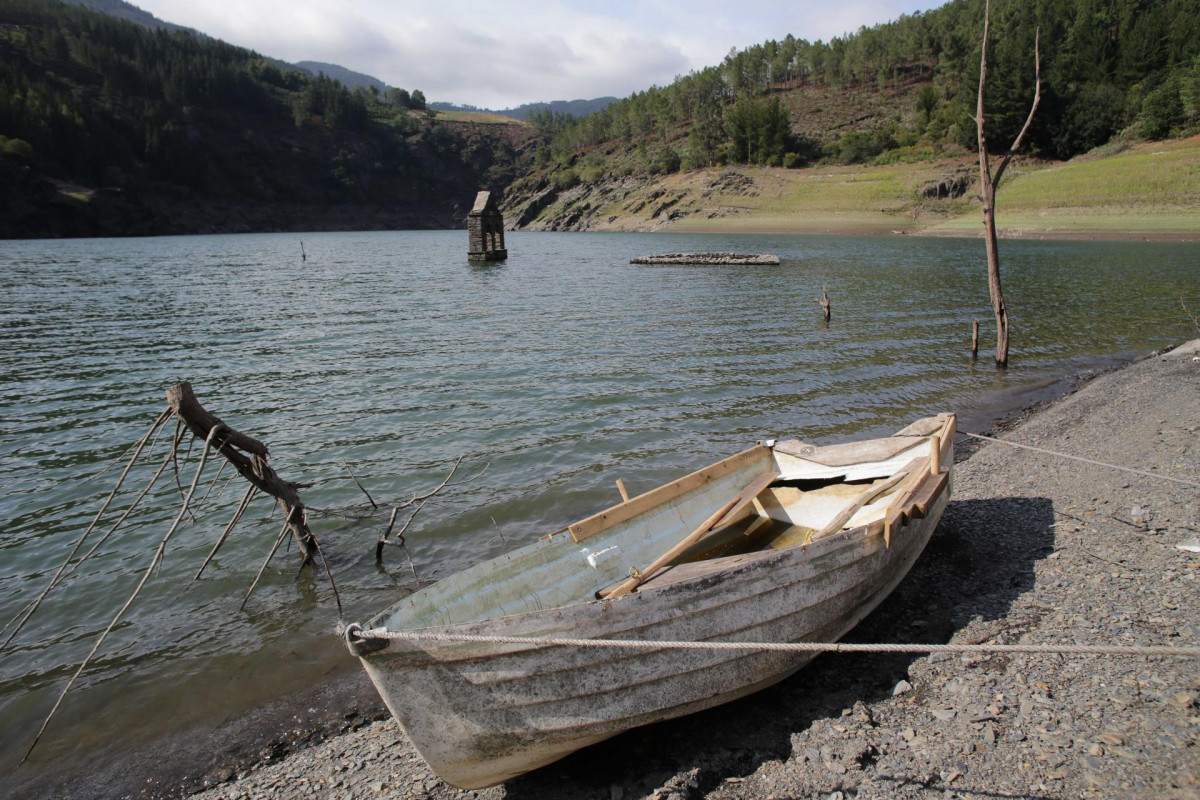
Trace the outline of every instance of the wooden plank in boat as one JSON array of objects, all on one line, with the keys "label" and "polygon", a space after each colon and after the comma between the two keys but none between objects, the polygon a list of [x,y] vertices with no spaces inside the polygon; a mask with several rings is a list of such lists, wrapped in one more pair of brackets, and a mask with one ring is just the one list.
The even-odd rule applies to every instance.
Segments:
[{"label": "wooden plank in boat", "polygon": [[738,471],[759,460],[768,461],[770,450],[761,444],[754,447],[617,505],[575,523],[568,528],[574,541],[578,543],[628,519],[724,476]]},{"label": "wooden plank in boat", "polygon": [[741,493],[736,504],[719,520],[713,525],[713,529],[719,528],[738,520],[753,503],[756,497],[776,480],[781,474],[777,471],[771,471],[764,474],[757,479]]},{"label": "wooden plank in boat", "polygon": [[948,483],[948,472],[941,472],[936,477],[930,476],[919,486],[912,496],[913,515],[924,518],[928,512],[929,507],[934,503]]},{"label": "wooden plank in boat", "polygon": [[775,556],[774,550],[765,550],[728,556],[719,558],[673,565],[647,580],[639,589],[643,590],[652,586],[656,587],[668,584],[719,573],[737,565]]},{"label": "wooden plank in boat", "polygon": [[957,419],[956,415],[949,415],[943,427],[941,435],[942,439],[943,461],[947,464],[952,457],[952,452],[954,443],[954,439],[957,433]]}]

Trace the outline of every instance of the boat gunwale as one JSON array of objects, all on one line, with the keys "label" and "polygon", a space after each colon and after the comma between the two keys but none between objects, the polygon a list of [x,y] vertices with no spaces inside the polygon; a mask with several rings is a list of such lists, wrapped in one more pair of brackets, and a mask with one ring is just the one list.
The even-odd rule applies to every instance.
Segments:
[{"label": "boat gunwale", "polygon": [[[585,613],[580,607],[606,608],[618,602],[663,602],[668,594],[689,593],[697,582],[712,580],[716,576],[730,577],[752,569],[788,569],[787,561],[795,561],[791,568],[799,567],[802,561],[813,560],[854,544],[853,539],[861,536],[864,541],[884,533],[883,519],[839,531],[809,544],[802,543],[779,549],[768,549],[710,559],[706,563],[740,559],[724,568],[676,581],[653,582],[625,597],[613,599],[586,599],[570,604],[459,623],[400,629],[409,632],[423,634],[439,634],[487,635],[486,628],[509,627],[519,620],[532,620],[569,609],[574,613]],[[512,655],[561,645],[544,645],[536,643],[496,643],[485,652],[469,654],[462,652],[466,647],[479,647],[480,642],[443,642],[435,640],[412,640],[413,646],[401,651],[394,649],[396,640],[388,640],[389,646],[363,657],[373,659],[379,657],[388,661],[404,659],[458,664],[505,655]],[[704,614],[744,601],[746,596],[732,596],[727,600],[690,611],[674,614],[672,621]],[[903,514],[902,531],[927,517],[911,517],[916,492],[909,492],[906,504],[898,511]],[[664,619],[613,630],[611,635],[626,635],[664,624]],[[808,580],[849,568],[855,561],[850,562],[801,580]],[[931,479],[939,480],[950,471],[946,470],[936,476],[929,474],[914,488],[921,488]],[[803,582],[798,580],[752,596],[756,597]],[[938,499],[947,494],[951,482],[947,481],[938,495]],[[545,631],[539,634],[502,634],[498,635],[548,636]],[[615,657],[599,664],[623,660]],[[884,550],[891,548],[884,542]],[[898,532],[892,531],[893,540]]]}]

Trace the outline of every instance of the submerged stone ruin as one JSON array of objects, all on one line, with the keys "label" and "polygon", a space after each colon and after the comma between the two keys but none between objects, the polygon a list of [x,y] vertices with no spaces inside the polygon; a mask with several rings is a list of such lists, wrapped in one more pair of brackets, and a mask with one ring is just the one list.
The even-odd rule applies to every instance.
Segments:
[{"label": "submerged stone ruin", "polygon": [[467,225],[469,240],[468,261],[479,262],[506,260],[507,254],[504,239],[503,218],[490,191],[480,191],[477,195],[474,205],[467,217]]}]

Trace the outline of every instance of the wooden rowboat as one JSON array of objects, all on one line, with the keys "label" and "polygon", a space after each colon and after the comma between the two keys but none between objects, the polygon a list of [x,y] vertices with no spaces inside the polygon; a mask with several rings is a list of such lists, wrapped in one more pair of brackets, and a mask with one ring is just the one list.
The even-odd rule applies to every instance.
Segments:
[{"label": "wooden rowboat", "polygon": [[622,649],[522,642],[446,641],[379,637],[398,634],[721,642],[827,642],[839,639],[877,606],[905,576],[928,542],[950,496],[955,416],[948,414],[923,419],[888,438],[822,447],[793,440],[764,443],[580,521],[561,533],[477,565],[407,597],[361,626],[351,626],[345,638],[429,767],[448,783],[466,789],[497,784],[631,728],[699,711],[750,694],[790,675],[813,658],[813,653],[744,650]]}]

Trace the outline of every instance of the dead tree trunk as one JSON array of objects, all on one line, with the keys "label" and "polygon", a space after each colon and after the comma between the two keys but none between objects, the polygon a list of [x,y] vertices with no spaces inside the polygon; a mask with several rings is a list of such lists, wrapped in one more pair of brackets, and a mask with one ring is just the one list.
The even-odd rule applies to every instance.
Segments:
[{"label": "dead tree trunk", "polygon": [[990,0],[985,5],[985,14],[977,106],[976,122],[979,152],[981,191],[980,198],[982,204],[990,297],[997,325],[996,364],[1002,367],[1007,365],[1009,340],[1008,331],[1008,317],[1001,286],[997,236],[995,224],[995,194],[1004,172],[1030,126],[1040,100],[1040,61],[1039,48],[1040,28],[1035,37],[1035,94],[1029,114],[1022,129],[1008,150],[995,173],[991,171],[985,133],[984,94],[987,69],[987,52],[990,16]]},{"label": "dead tree trunk", "polygon": [[[282,480],[268,464],[268,448],[264,443],[232,429],[201,406],[188,381],[167,389],[166,395],[169,405],[196,437],[207,442],[230,462],[244,478],[261,491],[275,498],[300,549],[304,564],[311,563],[317,551],[316,539],[307,524],[305,508],[299,497],[296,484]],[[217,432],[210,438],[210,434],[215,428]]]}]

